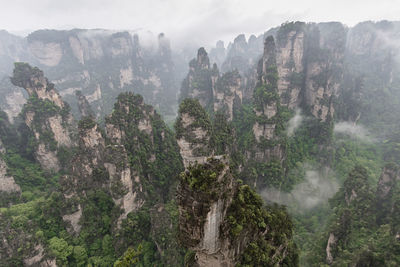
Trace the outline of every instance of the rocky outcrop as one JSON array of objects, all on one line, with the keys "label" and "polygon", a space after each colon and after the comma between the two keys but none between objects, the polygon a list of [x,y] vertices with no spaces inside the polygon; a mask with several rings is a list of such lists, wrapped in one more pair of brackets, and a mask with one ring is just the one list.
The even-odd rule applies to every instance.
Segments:
[{"label": "rocky outcrop", "polygon": [[201,105],[205,108],[207,112],[212,113],[223,112],[230,122],[233,118],[234,109],[241,103],[243,98],[242,87],[242,78],[237,70],[220,74],[216,64],[210,67],[208,55],[204,48],[199,48],[197,59],[192,60],[189,65],[189,72],[182,84],[181,91],[181,100],[188,98],[193,98],[198,99]]},{"label": "rocky outcrop", "polygon": [[[92,105],[97,116],[107,114],[111,112],[115,97],[123,91],[133,91],[142,94],[148,102],[158,107],[164,114],[173,115],[174,111],[171,107],[176,101],[178,82],[176,78],[177,74],[172,57],[168,38],[163,34],[153,40],[146,40],[144,45],[139,42],[139,36],[135,34],[105,30],[80,30],[76,29],[68,31],[44,30],[35,31],[24,39],[2,31],[0,35],[0,79],[10,75],[14,62],[24,61],[39,67],[45,71],[48,77],[57,87],[60,93],[71,106],[74,115],[78,115],[78,102],[74,95],[75,91],[81,91],[83,95],[87,96]],[[0,92],[9,92],[7,86],[0,85]],[[3,110],[7,110],[7,104],[0,101],[0,105]],[[16,113],[10,113],[13,117]]]},{"label": "rocky outcrop", "polygon": [[1,157],[5,152],[5,150],[2,145],[1,140],[0,142],[0,192],[2,192],[2,194],[6,193],[10,194],[15,193],[20,193],[21,189],[19,185],[17,184],[16,183],[13,177],[7,174],[7,165],[6,163]]},{"label": "rocky outcrop", "polygon": [[213,48],[211,49],[209,54],[210,60],[212,63],[216,63],[217,66],[222,66],[223,63],[225,59],[226,54],[226,50],[223,41],[219,40],[220,41],[217,41],[215,48]]},{"label": "rocky outcrop", "polygon": [[95,117],[95,115],[91,108],[91,107],[87,99],[80,91],[76,91],[76,96],[78,99],[78,106],[80,113],[81,117]]},{"label": "rocky outcrop", "polygon": [[[266,219],[266,214],[261,200],[247,185],[243,186],[234,179],[229,166],[229,161],[226,155],[215,155],[218,146],[212,146],[217,130],[211,126],[207,113],[196,99],[185,99],[180,106],[178,118],[175,126],[178,143],[185,167],[185,172],[181,173],[179,185],[177,191],[177,202],[179,210],[179,241],[194,253],[184,265],[189,266],[235,266],[239,263],[262,266],[277,265],[288,256],[296,252],[290,248],[291,229],[285,229],[288,239],[279,244],[274,243],[267,233],[273,232],[275,227],[266,223],[256,222],[237,211],[241,209],[245,210],[250,207],[242,206],[248,204],[255,208],[252,212],[258,213],[260,221]],[[260,261],[254,259],[250,262],[246,262],[243,255],[251,250],[250,245],[252,241],[263,247],[267,243],[273,247],[274,255],[270,257],[265,257]],[[220,152],[226,152],[223,148]]]},{"label": "rocky outcrop", "polygon": [[[139,196],[143,194],[141,185],[135,186],[135,182],[140,183],[139,178],[135,176],[129,165],[127,153],[123,145],[116,143],[108,145],[97,124],[89,117],[85,117],[79,123],[79,134],[80,138],[79,143],[79,153],[72,159],[71,166],[71,174],[64,177],[61,179],[64,195],[66,199],[74,199],[85,196],[85,191],[95,188],[101,189],[109,193],[117,206],[121,208],[123,212],[117,220],[118,227],[122,220],[131,212],[137,210],[143,205],[144,199]],[[84,205],[78,204],[73,213],[64,215],[63,220],[71,225],[70,232],[75,233],[79,233],[81,227],[79,221],[85,208]]]},{"label": "rocky outcrop", "polygon": [[233,43],[230,43],[227,49],[226,57],[223,64],[219,65],[223,72],[227,72],[236,70],[240,72],[240,74],[245,74],[249,68],[253,67],[257,62],[262,54],[264,35],[260,35],[256,37],[255,35],[251,35],[247,41],[244,34],[240,34],[234,39]]},{"label": "rocky outcrop", "polygon": [[305,31],[305,24],[299,23],[289,30],[284,30],[285,26],[283,26],[279,29],[277,34],[276,63],[279,77],[278,82],[278,92],[281,99],[281,104],[287,106],[292,109],[298,107],[301,101],[300,94],[301,93],[304,81],[304,57]]},{"label": "rocky outcrop", "polygon": [[[195,253],[190,262],[185,262],[189,266],[234,266],[238,263],[265,266],[278,265],[288,257],[292,257],[295,251],[290,248],[291,229],[285,229],[288,239],[284,238],[282,244],[277,244],[268,235],[277,230],[274,225],[268,225],[267,212],[264,208],[261,200],[249,187],[238,184],[231,174],[226,158],[222,157],[213,157],[201,164],[196,163],[189,166],[185,172],[181,174],[181,180],[177,192],[177,203],[179,207],[179,240],[186,247]],[[242,256],[253,248],[268,243],[273,252],[261,260],[254,258],[249,261]],[[253,205],[254,210],[250,211],[258,214],[256,219],[260,222],[252,221],[239,211],[241,205],[243,209],[249,208],[242,205]]]},{"label": "rocky outcrop", "polygon": [[182,168],[182,163],[179,154],[179,148],[173,137],[173,133],[168,128],[162,120],[161,116],[156,112],[152,106],[145,104],[143,97],[130,93],[124,93],[119,96],[117,102],[114,107],[114,111],[110,116],[106,118],[106,133],[111,142],[124,145],[128,154],[132,160],[131,164],[134,168],[136,180],[140,178],[146,180],[141,183],[151,185],[154,193],[158,192],[158,196],[152,196],[155,198],[166,198],[175,181],[172,177],[176,176]]},{"label": "rocky outcrop", "polygon": [[214,107],[213,109],[214,113],[220,112],[224,113],[229,121],[233,121],[233,114],[237,104],[242,102],[243,96],[241,89],[241,77],[237,71],[229,72],[224,74],[217,80],[216,85],[213,92],[213,97]]},{"label": "rocky outcrop", "polygon": [[58,171],[61,167],[58,161],[57,154],[57,150],[61,147],[71,148],[74,144],[72,137],[74,129],[74,122],[72,116],[69,112],[69,106],[61,98],[61,97],[55,89],[53,84],[48,81],[44,76],[42,71],[37,68],[33,68],[29,65],[25,63],[15,63],[14,76],[10,79],[14,85],[24,88],[28,93],[30,97],[28,101],[24,106],[22,114],[26,124],[31,130],[36,141],[35,156],[43,168],[50,171]]},{"label": "rocky outcrop", "polygon": [[180,105],[178,117],[175,126],[177,141],[180,149],[180,153],[183,159],[185,168],[196,162],[205,162],[207,157],[214,154],[210,145],[211,133],[211,123],[207,114],[197,99],[193,99],[187,98]]},{"label": "rocky outcrop", "polygon": [[199,100],[200,104],[208,110],[212,111],[213,101],[213,89],[216,85],[219,74],[218,67],[214,64],[211,68],[208,55],[204,48],[200,48],[198,51],[197,58],[190,61],[189,66],[189,72],[183,82],[182,81],[181,93],[180,97],[182,100],[186,98],[195,98]]},{"label": "rocky outcrop", "polygon": [[337,242],[334,234],[332,233],[330,233],[327,244],[326,249],[326,261],[328,264],[332,264],[333,263],[333,259],[332,250],[335,246],[336,248],[336,242]]},{"label": "rocky outcrop", "polygon": [[279,142],[279,128],[282,122],[281,115],[281,106],[279,94],[277,61],[276,47],[274,39],[271,35],[265,41],[264,55],[263,56],[259,63],[258,73],[259,77],[258,84],[254,91],[253,99],[254,103],[254,112],[256,116],[252,129],[256,144],[256,147],[251,149],[256,151],[253,156],[248,155],[248,158],[252,157],[261,162],[266,162],[275,159],[281,162],[284,160],[284,149]]}]

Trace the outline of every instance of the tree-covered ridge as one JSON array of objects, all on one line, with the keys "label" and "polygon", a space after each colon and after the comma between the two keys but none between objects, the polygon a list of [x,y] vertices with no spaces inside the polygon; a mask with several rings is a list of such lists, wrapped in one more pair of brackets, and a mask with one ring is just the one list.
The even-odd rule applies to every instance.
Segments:
[{"label": "tree-covered ridge", "polygon": [[147,184],[146,191],[152,194],[153,201],[161,195],[167,199],[179,173],[182,169],[182,165],[178,147],[173,133],[166,125],[159,114],[149,105],[145,104],[141,96],[130,93],[125,93],[119,95],[112,114],[106,118],[106,130],[111,139],[116,132],[120,132],[122,137],[121,143],[125,146],[128,154],[130,164],[139,174],[145,178],[143,182]]},{"label": "tree-covered ridge", "polygon": [[[342,266],[346,265],[359,266],[397,266],[400,261],[399,255],[400,247],[397,234],[398,233],[397,222],[398,216],[395,204],[398,198],[397,174],[391,171],[398,169],[395,165],[387,164],[384,169],[378,184],[378,188],[376,192],[371,187],[368,175],[366,169],[360,166],[356,166],[349,174],[342,187],[336,195],[330,200],[330,204],[333,209],[333,215],[326,231],[321,236],[322,240],[318,241],[320,247],[314,251],[307,263],[313,266],[319,266],[325,262],[332,266]],[[390,179],[390,191],[396,191],[397,193],[388,195],[384,199],[379,194],[385,186],[383,183],[384,179],[387,183]],[[389,209],[381,209],[384,202],[392,208]]]},{"label": "tree-covered ridge", "polygon": [[[202,107],[197,99],[189,98],[183,100],[180,104],[179,109],[179,113],[180,115],[184,114],[188,115],[194,119],[192,123],[190,123],[190,129],[201,128],[208,132],[212,131],[211,130],[211,123],[209,117],[204,108]],[[183,125],[184,124],[182,116],[178,116],[178,118],[175,124],[175,128],[177,139],[183,136],[187,133]]]},{"label": "tree-covered ridge", "polygon": [[[25,107],[20,125],[10,125],[5,118],[1,122],[1,139],[16,141],[7,145],[7,152],[3,155],[8,173],[21,185],[22,193],[12,198],[2,200],[1,216],[5,231],[1,233],[5,241],[1,256],[5,265],[57,264],[57,266],[111,266],[127,251],[136,250],[139,266],[152,264],[167,265],[177,265],[183,258],[182,250],[175,242],[177,208],[172,198],[177,177],[182,168],[182,164],[177,145],[172,133],[151,106],[144,104],[142,97],[131,93],[121,94],[115,106],[115,111],[105,120],[106,130],[95,121],[93,116],[84,116],[77,125],[71,123],[67,107],[53,86],[47,87],[48,82],[40,70],[29,72],[32,68],[24,64],[17,66],[16,72],[23,70],[25,77],[24,84],[31,96]],[[45,170],[37,163],[38,147],[35,142],[53,144],[57,154],[51,150],[40,152],[42,157],[49,155],[58,161],[61,171],[53,170],[49,172]],[[62,129],[72,129],[76,135],[69,135],[71,147],[59,146],[65,140]],[[15,203],[10,209],[2,204]],[[46,131],[50,132],[49,137],[44,139]],[[38,80],[44,83],[31,82]],[[114,135],[121,134],[119,139]],[[50,205],[43,205],[44,201]],[[14,241],[11,236],[17,237]]]}]

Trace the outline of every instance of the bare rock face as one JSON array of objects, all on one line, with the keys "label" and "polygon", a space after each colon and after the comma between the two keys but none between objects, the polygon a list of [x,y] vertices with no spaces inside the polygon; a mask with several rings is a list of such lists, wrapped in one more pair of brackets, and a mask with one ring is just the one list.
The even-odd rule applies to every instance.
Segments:
[{"label": "bare rock face", "polygon": [[11,82],[8,76],[0,80],[0,88],[2,88],[1,93],[3,97],[0,101],[0,105],[2,110],[6,113],[10,122],[13,123],[15,118],[19,115],[26,101],[23,91],[24,89],[14,86]]},{"label": "bare rock face", "polygon": [[[225,157],[211,157],[201,164],[190,165],[185,172],[181,174],[181,180],[177,192],[177,203],[179,207],[179,240],[183,245],[195,253],[189,262],[184,263],[189,266],[235,266],[239,263],[257,266],[273,266],[278,265],[288,257],[292,257],[295,251],[290,248],[291,229],[285,229],[287,237],[280,245],[274,242],[268,235],[275,231],[275,226],[267,224],[267,211],[263,209],[261,199],[246,185],[242,186],[236,182],[231,173]],[[259,245],[268,243],[273,252],[269,256],[265,256],[261,262],[255,259],[249,261],[242,256],[251,250],[250,242]],[[240,209],[248,209],[247,204],[252,205],[257,216],[258,222],[243,218]]]},{"label": "bare rock face", "polygon": [[241,103],[243,98],[243,94],[241,90],[241,77],[238,71],[231,71],[233,72],[228,72],[219,77],[216,83],[216,87],[213,87],[214,109],[213,108],[214,113],[222,112],[227,116],[228,121],[232,121],[233,117],[234,107],[235,103]]},{"label": "bare rock face", "polygon": [[55,89],[53,84],[48,82],[47,78],[45,78],[42,71],[37,68],[33,68],[25,63],[15,63],[14,76],[10,79],[14,85],[24,88],[28,93],[30,97],[28,102],[24,105],[23,115],[26,124],[32,131],[37,143],[36,146],[35,157],[44,169],[52,171],[58,171],[60,167],[57,156],[57,150],[61,147],[71,148],[74,144],[72,138],[74,123],[73,119],[69,111],[69,107],[61,98],[61,97]]},{"label": "bare rock face", "polygon": [[212,67],[210,67],[208,55],[204,48],[199,48],[197,58],[192,60],[189,65],[189,72],[182,84],[180,97],[182,100],[186,98],[193,98],[198,99],[201,105],[210,113],[223,112],[230,122],[233,118],[233,111],[235,107],[235,104],[239,104],[243,101],[242,83],[242,79],[237,69],[220,75],[217,65],[214,63]]},{"label": "bare rock face", "polygon": [[[208,184],[211,188],[215,185],[214,189],[210,189],[211,192],[203,191],[195,192],[188,182],[181,182],[178,189],[177,198],[180,216],[179,227],[180,240],[187,247],[196,252],[196,261],[199,266],[234,266],[234,252],[227,247],[227,242],[223,242],[223,233],[220,232],[228,207],[233,196],[234,183],[231,174],[227,173],[230,168],[218,159],[210,159],[202,165],[191,166],[185,174],[183,179],[190,176],[190,172],[196,169],[213,169],[215,174],[213,185]],[[212,200],[208,197],[212,195]]]},{"label": "bare rock face", "polygon": [[[102,189],[110,194],[115,204],[123,210],[115,225],[119,227],[123,219],[131,212],[139,209],[144,203],[142,196],[142,187],[138,185],[140,181],[138,177],[135,177],[134,173],[129,166],[127,153],[123,145],[119,144],[106,144],[106,140],[100,131],[96,123],[89,117],[85,117],[79,124],[79,147],[80,153],[75,156],[72,160],[71,167],[72,171],[70,175],[65,176],[61,181],[65,198],[72,199],[85,195],[85,191],[95,188]],[[79,204],[73,213],[64,215],[63,220],[71,224],[70,232],[77,233],[80,231],[79,221],[85,208]]]},{"label": "bare rock face", "polygon": [[[0,192],[5,193],[19,193],[22,191],[21,190],[18,184],[17,184],[12,176],[7,175],[7,166],[3,159],[0,158]],[[2,151],[0,154],[1,155]]]},{"label": "bare rock face", "polygon": [[395,186],[396,182],[400,180],[400,175],[396,166],[392,165],[387,165],[383,170],[379,180],[378,182],[377,193],[377,197],[382,199],[386,198],[393,188]]},{"label": "bare rock face", "polygon": [[[274,158],[282,162],[284,155],[283,149],[279,144],[278,129],[278,124],[280,120],[281,112],[281,106],[279,94],[279,88],[278,84],[279,78],[277,64],[277,57],[275,39],[271,36],[265,40],[264,54],[259,63],[258,76],[259,74],[259,80],[254,92],[253,97],[255,103],[254,108],[256,119],[252,129],[256,141],[255,154],[254,158],[258,161],[268,161]],[[261,145],[268,143],[277,143],[274,145]]]},{"label": "bare rock face", "polygon": [[177,135],[177,140],[184,163],[185,167],[187,167],[191,164],[197,162],[204,162],[206,158],[212,154],[212,148],[210,147],[211,129],[211,124],[208,115],[202,107],[197,99],[185,99],[180,106],[178,118],[175,127]]},{"label": "bare rock face", "polygon": [[76,91],[76,96],[78,99],[78,106],[80,113],[81,117],[95,117],[95,115],[91,108],[91,107],[87,99],[81,92],[82,91]]},{"label": "bare rock face", "polygon": [[[338,23],[326,24],[318,24],[318,26],[310,26],[308,37],[308,41],[305,54],[307,58],[305,79],[305,102],[311,109],[311,113],[322,121],[326,121],[328,118],[332,118],[334,114],[334,107],[332,99],[338,96],[340,86],[343,80],[344,62],[346,39],[347,32],[343,25]],[[323,30],[328,27],[331,30]],[[312,54],[317,55],[313,58]]]},{"label": "bare rock face", "polygon": [[195,98],[199,100],[200,104],[208,110],[212,110],[213,102],[213,88],[215,88],[216,84],[219,74],[217,66],[216,67],[215,63],[211,69],[207,52],[203,47],[198,50],[197,58],[190,61],[189,66],[189,72],[184,80],[182,84],[180,99],[191,98]]},{"label": "bare rock face", "polygon": [[337,242],[334,234],[332,233],[330,233],[326,249],[326,261],[328,264],[332,264],[333,260],[332,249],[336,246],[336,242]]},{"label": "bare rock face", "polygon": [[277,38],[278,40],[277,44],[276,63],[279,77],[278,84],[278,91],[280,98],[281,104],[287,106],[292,109],[298,107],[301,101],[300,94],[303,85],[304,73],[304,57],[305,29],[305,25],[301,24],[286,32],[281,29],[278,31]]}]

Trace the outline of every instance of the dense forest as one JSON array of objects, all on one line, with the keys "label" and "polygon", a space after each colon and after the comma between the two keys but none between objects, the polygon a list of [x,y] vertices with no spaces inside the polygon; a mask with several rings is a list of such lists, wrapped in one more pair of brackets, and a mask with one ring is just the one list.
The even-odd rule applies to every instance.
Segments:
[{"label": "dense forest", "polygon": [[126,32],[88,34],[85,30],[60,31],[39,30],[24,38],[13,38],[7,33],[0,33],[0,44],[16,49],[0,51],[1,92],[4,96],[0,103],[0,266],[366,266],[400,266],[400,260],[400,99],[400,22],[361,22],[352,28],[336,22],[324,23],[287,22],[258,36],[239,35],[226,49],[220,41],[209,53],[202,47],[198,49],[196,57],[190,61],[172,50],[164,33],[158,36],[158,47],[152,51],[140,44],[140,36]]}]

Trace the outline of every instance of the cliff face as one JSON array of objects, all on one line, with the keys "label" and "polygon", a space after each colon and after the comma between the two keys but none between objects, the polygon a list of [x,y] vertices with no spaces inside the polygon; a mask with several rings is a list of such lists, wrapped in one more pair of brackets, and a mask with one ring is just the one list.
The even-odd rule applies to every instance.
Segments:
[{"label": "cliff face", "polygon": [[94,118],[95,116],[94,112],[93,112],[89,103],[87,100],[87,99],[80,91],[76,91],[76,96],[78,100],[78,106],[81,117],[90,117]]},{"label": "cliff face", "polygon": [[232,43],[230,43],[227,49],[226,57],[223,63],[219,65],[223,72],[227,72],[236,70],[243,74],[247,72],[247,70],[256,64],[260,57],[263,46],[264,35],[260,35],[256,37],[255,35],[251,35],[247,42],[244,33],[236,37]]},{"label": "cliff face", "polygon": [[190,98],[194,98],[198,99],[201,105],[210,113],[223,112],[230,122],[233,118],[234,108],[241,103],[243,98],[241,76],[237,70],[220,74],[217,66],[215,63],[211,69],[209,62],[210,61],[207,52],[201,47],[198,51],[197,59],[192,60],[189,65],[189,72],[182,84],[180,99]]},{"label": "cliff face", "polygon": [[[115,32],[104,30],[73,30],[69,31],[39,30],[25,38],[7,37],[0,35],[0,57],[4,57],[0,62],[0,72],[7,76],[11,72],[13,61],[24,61],[37,66],[44,70],[49,78],[57,87],[60,93],[70,105],[74,114],[78,114],[77,101],[74,96],[76,91],[81,91],[83,95],[87,97],[97,116],[108,114],[111,110],[115,97],[123,91],[134,91],[144,96],[146,101],[158,107],[163,114],[170,115],[174,113],[171,107],[176,101],[176,89],[177,85],[175,67],[172,61],[171,50],[168,39],[162,34],[154,40],[151,48],[141,45],[138,36],[125,32]],[[8,111],[7,106],[20,110],[23,103],[13,101],[20,98],[15,93],[15,89],[11,90],[7,85],[1,85],[0,90],[6,93],[9,99],[0,104],[4,110]],[[15,51],[8,51],[7,47],[15,46]],[[17,115],[10,110],[9,117]]]},{"label": "cliff face", "polygon": [[343,74],[346,39],[346,29],[339,23],[325,23],[307,25],[300,22],[284,24],[278,29],[276,35],[276,63],[278,74],[278,90],[281,105],[285,106],[291,109],[302,107],[309,111],[311,115],[322,121],[326,121],[328,117],[332,118],[334,112],[332,100],[339,95],[339,88],[343,80]]},{"label": "cliff face", "polygon": [[[259,81],[257,86],[254,91],[254,111],[256,118],[252,129],[255,138],[256,144],[252,150],[257,150],[253,156],[258,161],[270,161],[271,159],[275,159],[279,161],[283,161],[284,153],[279,143],[279,125],[277,124],[281,123],[281,107],[278,84],[278,77],[276,46],[273,37],[268,37],[265,42],[265,46],[263,58],[260,60],[258,72],[259,74]],[[249,155],[248,158],[253,157]]]},{"label": "cliff face", "polygon": [[69,107],[61,98],[61,97],[55,89],[53,84],[48,82],[47,78],[45,78],[42,71],[37,68],[33,68],[25,63],[16,63],[13,76],[11,80],[14,85],[24,88],[28,93],[30,98],[25,105],[22,113],[25,123],[30,129],[36,141],[35,146],[35,157],[44,169],[54,171],[58,171],[61,167],[57,156],[57,152],[61,147],[70,148],[74,145],[72,137],[74,124],[74,120],[69,112]]},{"label": "cliff face", "polygon": [[102,190],[109,193],[117,207],[123,210],[116,220],[116,226],[119,227],[123,219],[126,219],[128,213],[138,210],[144,203],[143,190],[137,173],[130,168],[127,153],[124,146],[119,143],[106,144],[106,137],[103,136],[95,122],[91,118],[87,117],[79,122],[79,153],[72,159],[71,166],[71,174],[62,178],[63,193],[66,199],[75,203],[74,212],[63,216],[64,221],[70,224],[69,231],[73,233],[79,233],[81,227],[80,220],[83,212],[85,212],[86,206],[76,201],[80,198],[85,198],[85,192],[95,189]]},{"label": "cliff face", "polygon": [[[216,131],[212,130],[206,113],[197,100],[187,99],[181,103],[176,128],[178,142],[186,169],[180,176],[180,181],[177,191],[177,202],[179,210],[179,242],[191,250],[186,266],[234,266],[238,263],[256,265],[280,265],[287,261],[297,265],[296,250],[291,240],[291,226],[280,229],[286,233],[286,237],[278,242],[274,241],[275,232],[279,226],[268,220],[268,216],[273,214],[283,220],[284,212],[265,208],[260,197],[253,192],[247,185],[241,185],[232,175],[227,157],[223,155],[214,156],[216,147],[211,148],[207,146],[214,137]],[[201,153],[194,157],[192,152],[201,148]],[[272,248],[268,253],[263,255],[265,246]],[[246,258],[252,253],[253,258]]]},{"label": "cliff face", "polygon": [[[101,131],[91,117],[84,117],[79,123],[79,151],[71,162],[71,175],[65,176],[62,180],[64,197],[74,203],[78,199],[84,197],[87,191],[94,189],[102,190],[111,196],[114,203],[121,211],[113,225],[118,228],[129,213],[139,210],[147,200],[152,204],[164,201],[175,183],[173,179],[182,168],[180,158],[176,155],[178,147],[171,138],[171,133],[164,124],[159,116],[151,106],[145,104],[141,96],[130,93],[120,94],[111,115],[106,118],[105,133]],[[72,227],[70,231],[78,233],[80,229],[79,222],[82,214],[85,210],[85,204],[75,204],[74,212],[63,217],[65,221],[69,221]]]},{"label": "cliff face", "polygon": [[5,162],[2,157],[6,152],[6,150],[0,138],[0,192],[2,192],[2,194],[10,194],[17,193],[17,194],[21,192],[21,188],[20,187],[15,181],[13,177],[8,175],[7,172],[7,166],[6,162]]},{"label": "cliff face", "polygon": [[185,99],[180,105],[178,117],[175,125],[177,141],[180,149],[180,153],[183,159],[185,167],[187,167],[192,163],[197,162],[204,162],[209,155],[213,154],[211,144],[210,146],[211,134],[211,123],[208,115],[200,104],[198,100],[190,99]]}]

